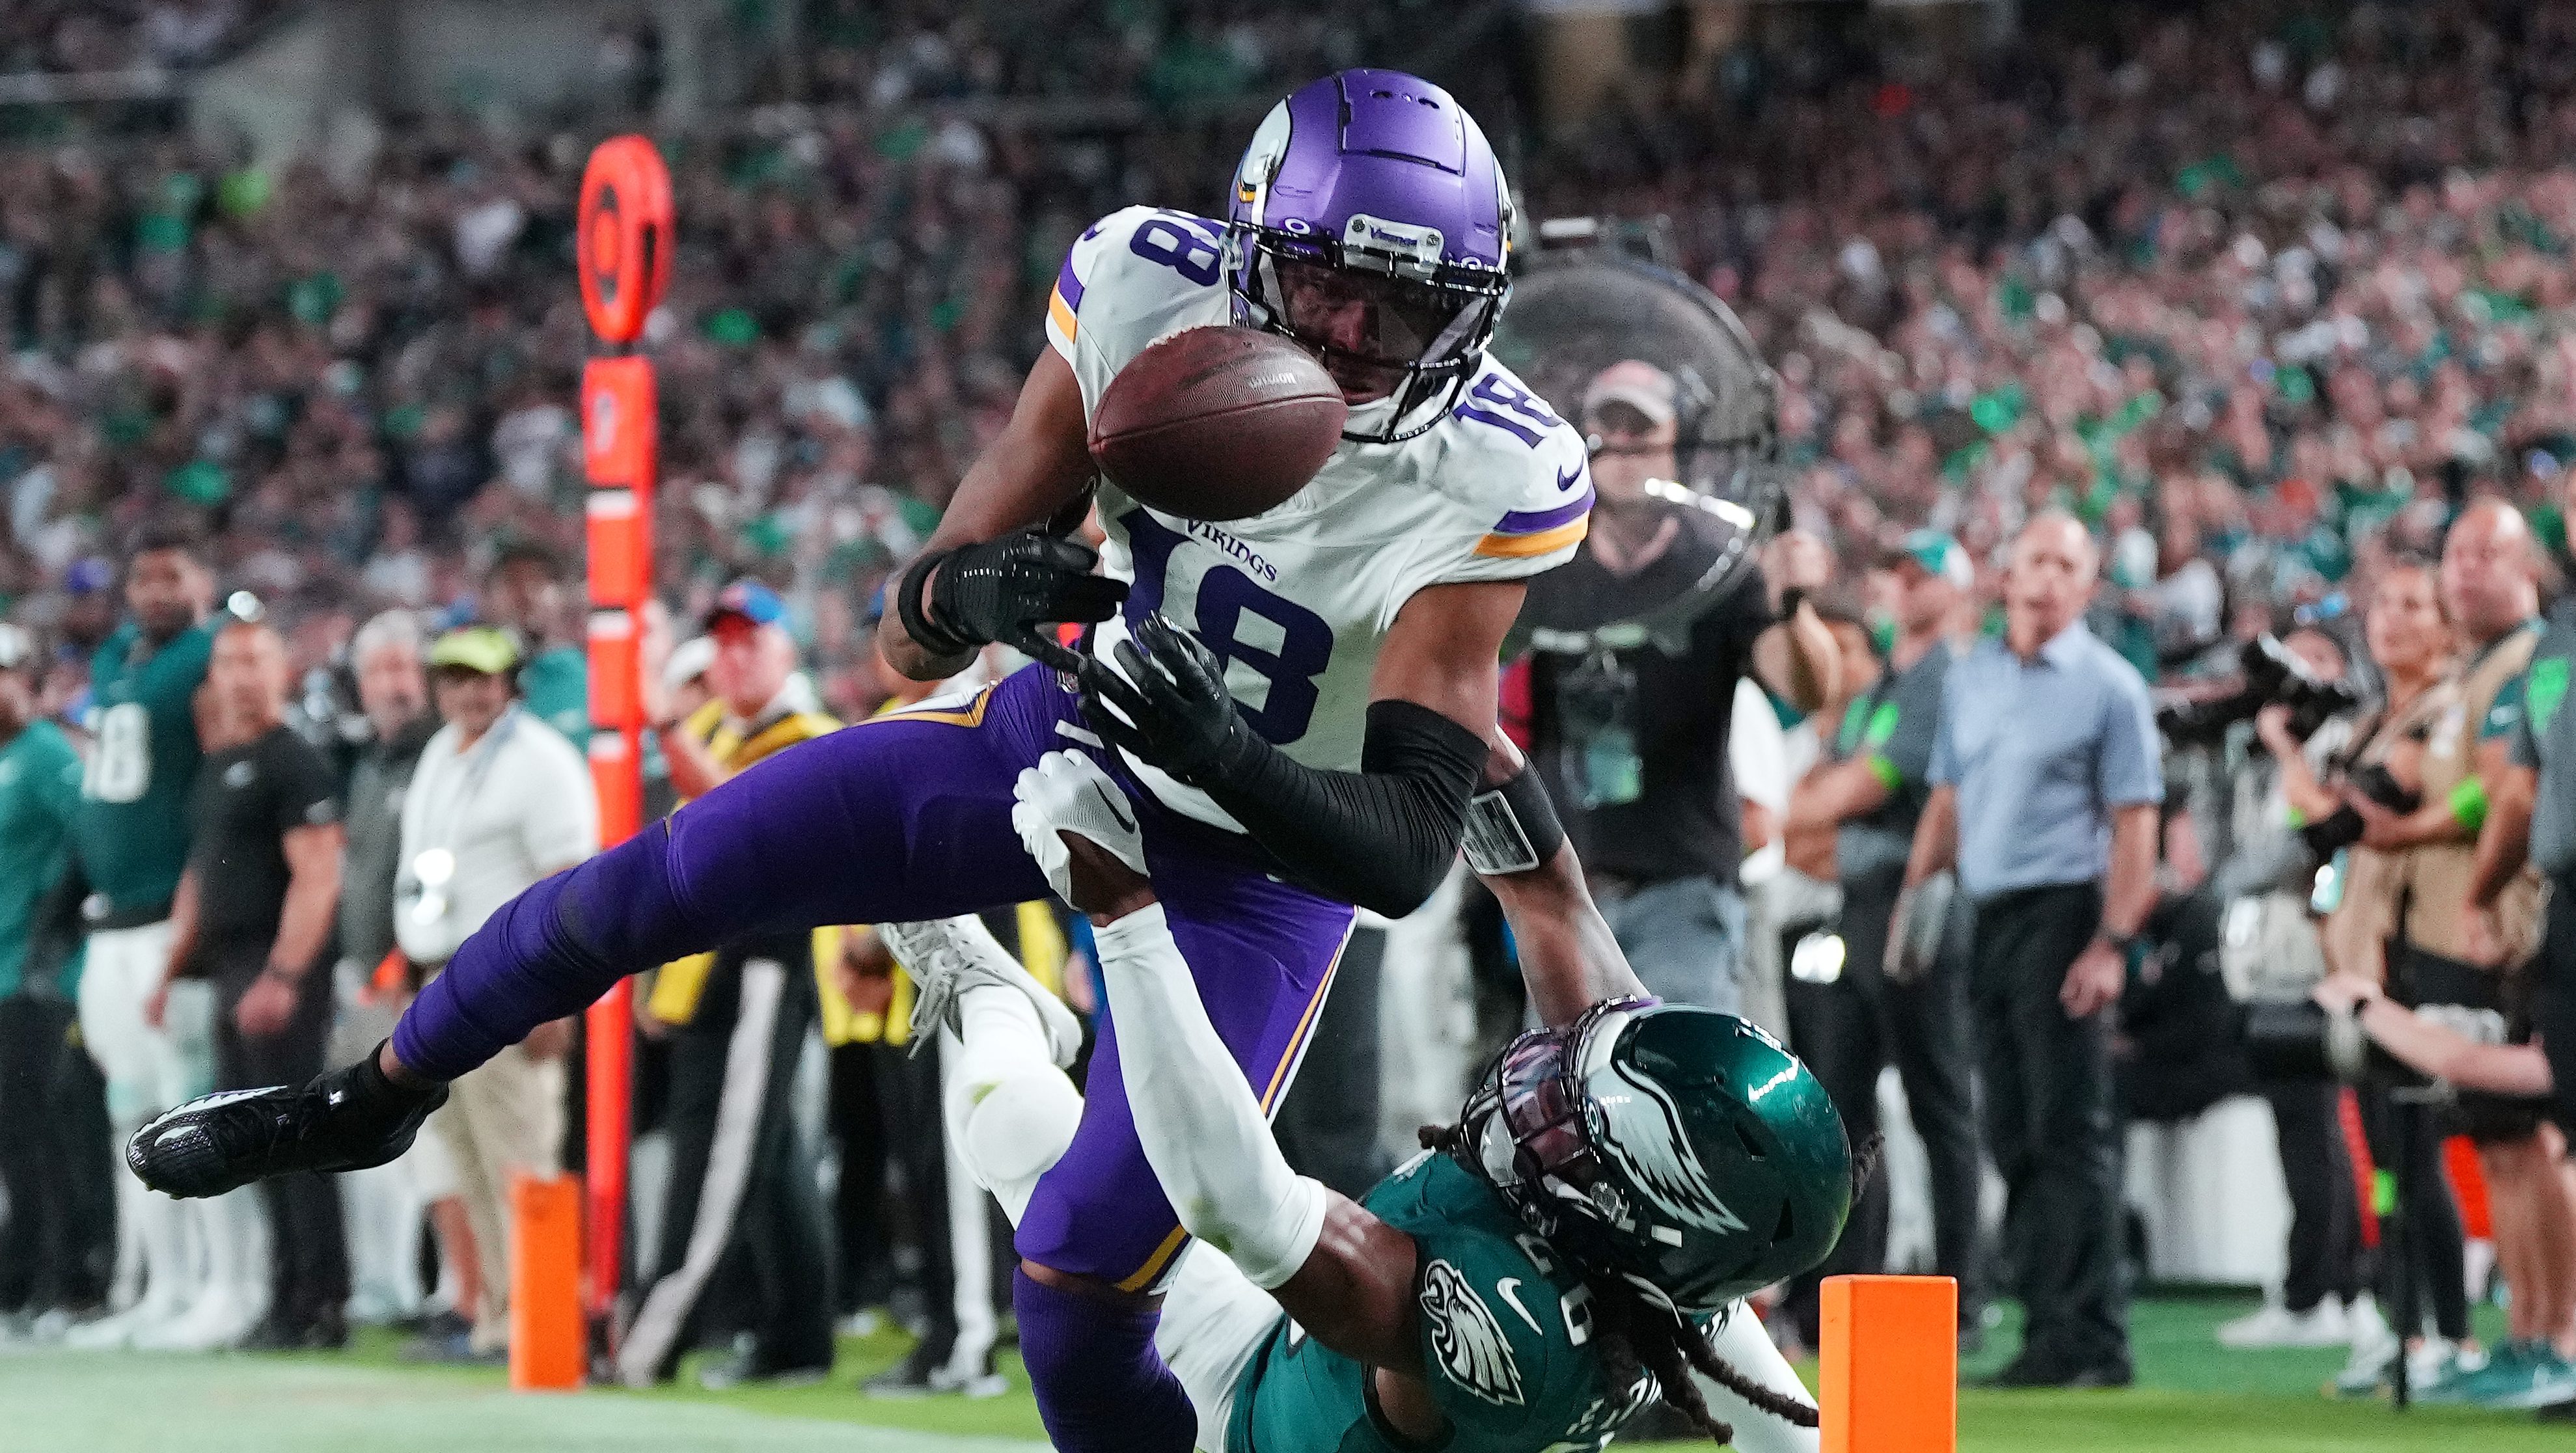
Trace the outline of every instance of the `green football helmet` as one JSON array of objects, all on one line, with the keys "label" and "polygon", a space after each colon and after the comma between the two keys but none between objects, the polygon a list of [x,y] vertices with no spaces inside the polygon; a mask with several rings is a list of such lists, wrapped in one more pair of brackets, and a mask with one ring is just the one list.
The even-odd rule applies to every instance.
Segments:
[{"label": "green football helmet", "polygon": [[1500,1054],[1466,1107],[1461,1154],[1533,1230],[1585,1268],[1621,1278],[1651,1301],[1684,1312],[1705,1312],[1819,1264],[1838,1241],[1853,1197],[1852,1155],[1841,1120],[1820,1083],[1801,1061],[1757,1027],[1731,1014],[1642,998],[1599,1003],[1570,1026],[1522,1035]]}]

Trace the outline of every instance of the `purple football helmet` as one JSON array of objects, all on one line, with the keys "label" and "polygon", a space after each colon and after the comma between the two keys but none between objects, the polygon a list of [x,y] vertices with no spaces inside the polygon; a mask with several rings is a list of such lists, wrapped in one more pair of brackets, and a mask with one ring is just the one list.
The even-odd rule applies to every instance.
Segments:
[{"label": "purple football helmet", "polygon": [[1273,108],[1256,132],[1238,169],[1227,212],[1226,258],[1239,321],[1289,337],[1318,354],[1353,406],[1347,439],[1391,444],[1427,431],[1475,371],[1507,295],[1512,205],[1497,160],[1478,126],[1444,89],[1397,71],[1354,68],[1310,83]]}]

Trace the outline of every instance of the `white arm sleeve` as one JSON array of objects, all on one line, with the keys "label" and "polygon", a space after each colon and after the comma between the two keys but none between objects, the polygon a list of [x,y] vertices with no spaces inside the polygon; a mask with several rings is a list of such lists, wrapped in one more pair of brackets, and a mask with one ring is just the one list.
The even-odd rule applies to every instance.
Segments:
[{"label": "white arm sleeve", "polygon": [[1305,1264],[1322,1232],[1327,1197],[1321,1183],[1294,1174],[1273,1139],[1259,1104],[1208,1016],[1158,903],[1095,931],[1095,940],[1118,1037],[1124,1084],[1140,1143],[1184,1230],[1227,1255],[1251,1282],[1267,1291],[1283,1285]]}]

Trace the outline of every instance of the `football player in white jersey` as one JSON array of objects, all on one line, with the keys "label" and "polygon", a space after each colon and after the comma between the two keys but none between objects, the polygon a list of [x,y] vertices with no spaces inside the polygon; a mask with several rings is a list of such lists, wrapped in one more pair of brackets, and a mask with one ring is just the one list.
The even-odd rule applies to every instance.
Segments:
[{"label": "football player in white jersey", "polygon": [[[928,702],[781,753],[623,845],[537,887],[494,916],[418,999],[380,1055],[309,1087],[176,1112],[139,1135],[129,1157],[144,1176],[184,1194],[296,1168],[350,1168],[385,1153],[449,1081],[542,1022],[589,1003],[617,977],[761,927],[939,918],[1042,895],[1047,885],[1009,823],[1014,778],[1051,749],[1090,749],[1130,796],[1158,897],[1219,1032],[1266,1109],[1286,1090],[1359,905],[1400,915],[1426,899],[1452,863],[1496,708],[1497,656],[1529,578],[1573,554],[1592,498],[1583,439],[1484,352],[1507,291],[1511,198],[1482,131],[1442,89],[1398,72],[1353,69],[1302,87],[1263,121],[1232,181],[1224,221],[1140,208],[1111,215],[1076,242],[1049,306],[1048,340],[1001,438],[969,470],[926,550],[898,582],[880,640],[889,662],[916,679],[944,679],[989,641],[1069,663],[1041,633],[1051,621],[1095,624],[1078,672],[1032,667],[968,699]],[[1187,1399],[1154,1351],[1155,1290],[1187,1238],[1145,1162],[1120,1085],[1116,1028],[1105,1020],[1080,1130],[1034,1191],[1018,1230],[1014,1294],[1027,1366],[1059,1449],[1185,1453],[1195,1430]],[[1152,511],[1102,486],[1105,559],[1056,533],[1081,518],[1093,484],[1086,420],[1106,384],[1133,354],[1178,328],[1231,322],[1282,333],[1315,353],[1352,406],[1344,443],[1306,487],[1270,512],[1219,527]]]}]

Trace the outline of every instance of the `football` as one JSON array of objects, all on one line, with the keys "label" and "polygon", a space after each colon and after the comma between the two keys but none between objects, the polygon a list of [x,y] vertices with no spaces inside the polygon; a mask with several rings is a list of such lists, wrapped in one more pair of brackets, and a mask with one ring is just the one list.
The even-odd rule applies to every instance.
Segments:
[{"label": "football", "polygon": [[1288,339],[1251,328],[1218,325],[1189,329],[1154,343],[1126,364],[1105,389],[1090,423],[1089,450],[1103,474],[1123,492],[1167,514],[1213,522],[1247,518],[1274,508],[1305,485],[1338,445],[1348,412],[1337,385],[1314,358]]}]

